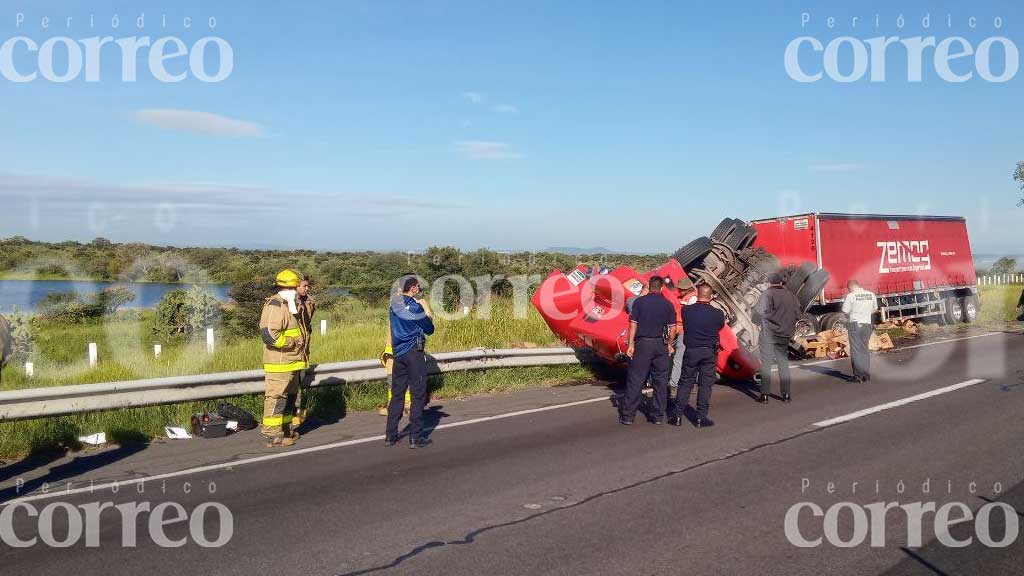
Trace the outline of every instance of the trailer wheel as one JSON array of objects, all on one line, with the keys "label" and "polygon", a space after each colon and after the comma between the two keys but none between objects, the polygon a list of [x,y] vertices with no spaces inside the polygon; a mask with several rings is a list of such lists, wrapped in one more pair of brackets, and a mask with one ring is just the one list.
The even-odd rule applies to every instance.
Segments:
[{"label": "trailer wheel", "polygon": [[820,322],[820,327],[822,331],[826,331],[838,329],[843,333],[848,333],[848,325],[849,321],[845,313],[839,312],[832,312],[822,316]]},{"label": "trailer wheel", "polygon": [[728,245],[738,252],[740,250],[751,244],[756,237],[756,231],[751,227],[740,222],[722,242]]},{"label": "trailer wheel", "polygon": [[805,338],[816,335],[819,331],[819,320],[815,315],[808,313],[804,313],[799,316],[795,326],[794,338]]},{"label": "trailer wheel", "polygon": [[713,245],[712,241],[706,237],[701,237],[692,241],[675,252],[673,256],[685,270],[690,268],[704,258],[707,254],[711,252]]},{"label": "trailer wheel", "polygon": [[806,311],[814,299],[826,285],[830,276],[828,272],[824,270],[815,270],[808,278],[800,288],[796,294],[798,300],[802,311]]},{"label": "trailer wheel", "polygon": [[725,239],[738,224],[742,224],[742,222],[738,220],[730,218],[725,218],[720,223],[712,232],[710,236],[711,239],[718,242],[724,242]]},{"label": "trailer wheel", "polygon": [[947,324],[953,324],[961,322],[964,318],[963,313],[963,307],[959,298],[951,297],[945,299],[945,312],[944,319]]},{"label": "trailer wheel", "polygon": [[794,294],[798,294],[799,290],[812,273],[816,270],[816,266],[813,264],[805,262],[791,272],[785,284],[786,289]]},{"label": "trailer wheel", "polygon": [[962,319],[964,323],[972,323],[976,321],[978,313],[978,306],[976,297],[972,296],[966,296],[960,299],[960,303],[962,312]]}]

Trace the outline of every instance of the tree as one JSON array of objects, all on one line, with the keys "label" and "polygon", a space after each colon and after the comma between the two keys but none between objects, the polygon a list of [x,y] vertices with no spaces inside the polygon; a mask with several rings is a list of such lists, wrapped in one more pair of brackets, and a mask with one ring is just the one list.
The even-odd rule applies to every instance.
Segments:
[{"label": "tree", "polygon": [[1016,272],[1017,263],[1015,259],[1005,256],[998,259],[993,265],[990,270],[990,273],[994,275],[1009,274]]},{"label": "tree", "polygon": [[228,294],[234,304],[225,311],[224,324],[229,333],[239,336],[252,336],[258,332],[261,313],[264,303],[276,290],[273,276],[262,276],[234,282]]},{"label": "tree", "polygon": [[1014,178],[1015,182],[1019,183],[1021,189],[1022,197],[1017,204],[1018,207],[1024,207],[1024,161],[1019,161],[1017,164],[1013,178]]},{"label": "tree", "polygon": [[221,311],[220,304],[211,292],[194,285],[190,290],[175,290],[167,293],[156,308],[151,324],[151,331],[156,338],[162,342],[172,343],[190,339],[203,333],[204,329],[215,326],[220,321]]},{"label": "tree", "polygon": [[136,299],[135,294],[126,288],[122,287],[105,288],[93,297],[93,304],[97,307],[100,314],[105,315],[109,315],[115,313],[120,307],[133,301]]}]

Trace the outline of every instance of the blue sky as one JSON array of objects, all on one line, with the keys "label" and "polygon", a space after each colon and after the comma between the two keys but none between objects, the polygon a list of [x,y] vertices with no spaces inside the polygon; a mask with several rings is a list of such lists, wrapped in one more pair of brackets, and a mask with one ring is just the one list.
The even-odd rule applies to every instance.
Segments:
[{"label": "blue sky", "polygon": [[[1024,72],[1001,84],[975,78],[959,85],[939,79],[926,52],[922,83],[907,83],[905,51],[887,52],[887,81],[796,83],[783,68],[786,46],[797,37],[813,36],[825,44],[839,36],[962,37],[974,45],[996,35],[1024,47],[1024,11],[1011,2],[941,4],[917,2],[402,2],[210,3],[190,2],[94,3],[22,2],[0,7],[0,41],[22,35],[40,44],[53,37],[177,36],[188,46],[211,34],[231,45],[234,69],[224,81],[164,83],[151,77],[142,51],[137,82],[121,82],[121,54],[113,44],[101,49],[100,82],[13,82],[0,77],[4,122],[0,135],[0,236],[23,235],[41,240],[88,240],[96,236],[161,244],[305,247],[316,249],[414,249],[449,244],[464,248],[539,249],[549,246],[600,246],[629,251],[672,251],[728,216],[750,219],[809,211],[954,214],[968,217],[975,252],[1021,252],[1013,166],[1024,157],[1021,102]],[[14,51],[14,68],[26,74],[39,66],[23,45]],[[808,49],[800,54],[806,70],[821,70],[823,59]],[[961,73],[974,68],[972,57],[953,66]],[[852,67],[852,52],[840,55],[840,67]],[[1003,70],[1002,53],[992,55],[993,70]],[[54,69],[68,65],[58,48]],[[186,72],[185,58],[167,68]],[[931,30],[921,30],[924,15],[931,15]],[[145,29],[136,29],[138,15],[145,14]]]}]

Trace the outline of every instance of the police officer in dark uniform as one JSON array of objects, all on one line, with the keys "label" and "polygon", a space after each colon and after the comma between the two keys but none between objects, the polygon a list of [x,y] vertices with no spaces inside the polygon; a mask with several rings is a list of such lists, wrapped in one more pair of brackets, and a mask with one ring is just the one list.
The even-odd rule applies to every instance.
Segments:
[{"label": "police officer in dark uniform", "polygon": [[714,426],[714,422],[708,418],[712,387],[715,381],[719,343],[719,333],[725,325],[725,314],[710,304],[714,293],[710,286],[703,284],[697,288],[698,299],[696,303],[683,307],[682,314],[683,319],[685,352],[683,358],[683,366],[674,414],[670,421],[672,425],[681,426],[684,413],[690,408],[689,401],[692,390],[699,378],[696,415],[694,425],[698,428]]},{"label": "police officer in dark uniform", "polygon": [[636,298],[631,309],[627,356],[631,358],[628,369],[626,394],[619,407],[619,422],[624,425],[632,425],[641,400],[642,387],[650,375],[654,391],[653,407],[648,419],[655,424],[663,424],[667,401],[667,385],[670,367],[671,344],[676,324],[674,309],[661,293],[664,282],[660,276],[652,276],[649,282],[647,294]]}]

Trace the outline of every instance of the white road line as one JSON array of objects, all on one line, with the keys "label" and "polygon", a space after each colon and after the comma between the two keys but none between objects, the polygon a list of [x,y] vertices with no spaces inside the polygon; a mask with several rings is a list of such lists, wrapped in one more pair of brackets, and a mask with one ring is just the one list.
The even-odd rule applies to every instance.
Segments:
[{"label": "white road line", "polygon": [[[86,493],[108,490],[116,487],[121,488],[138,484],[226,469],[247,464],[263,462],[339,448],[381,441],[385,439],[384,435],[374,436],[316,446],[216,464],[197,467],[174,472],[79,488],[63,488],[51,491],[45,494],[38,494],[17,498],[0,503],[1,506]],[[606,395],[596,398],[518,411],[439,425],[435,429],[445,429],[554,410],[610,400],[611,396]]]},{"label": "white road line", "polygon": [[866,416],[915,402],[972,386],[985,382],[987,380],[979,379],[973,379],[964,382],[937,389],[931,391],[873,407],[854,412],[846,415],[822,421],[812,424],[812,426],[820,428],[827,427],[857,419]]}]

